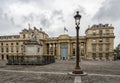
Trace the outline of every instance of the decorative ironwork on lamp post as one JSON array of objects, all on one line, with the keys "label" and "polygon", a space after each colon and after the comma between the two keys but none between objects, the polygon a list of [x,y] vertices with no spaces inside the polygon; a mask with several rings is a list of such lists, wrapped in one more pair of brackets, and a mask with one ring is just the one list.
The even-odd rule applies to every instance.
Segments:
[{"label": "decorative ironwork on lamp post", "polygon": [[79,32],[80,26],[79,28],[80,23],[81,15],[79,15],[79,11],[77,11],[77,14],[73,17],[75,18],[76,30],[76,66],[72,73],[75,74],[83,74],[83,72],[80,67],[79,64],[80,59],[79,52]]}]

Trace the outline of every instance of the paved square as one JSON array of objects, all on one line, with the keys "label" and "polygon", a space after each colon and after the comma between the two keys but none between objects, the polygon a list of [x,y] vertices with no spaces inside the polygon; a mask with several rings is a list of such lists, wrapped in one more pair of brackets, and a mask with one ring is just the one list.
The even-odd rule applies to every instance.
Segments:
[{"label": "paved square", "polygon": [[[75,61],[56,61],[56,63],[51,64],[42,66],[38,66],[32,65],[33,66],[27,65],[4,65],[3,61],[0,61],[0,83],[74,83],[74,76],[69,75],[68,73],[73,71],[73,70],[75,66]],[[83,77],[82,78],[82,83],[119,83],[120,81],[120,61],[81,61],[80,64],[83,71],[88,73],[88,75]]]}]

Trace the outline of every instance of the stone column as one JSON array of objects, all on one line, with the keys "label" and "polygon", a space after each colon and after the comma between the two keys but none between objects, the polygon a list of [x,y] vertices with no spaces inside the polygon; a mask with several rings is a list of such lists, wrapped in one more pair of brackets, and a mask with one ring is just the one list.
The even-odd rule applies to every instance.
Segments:
[{"label": "stone column", "polygon": [[69,41],[68,44],[68,59],[70,59],[70,53],[71,55],[70,51],[71,52],[70,46],[71,48],[70,43]]},{"label": "stone column", "polygon": [[53,43],[53,55],[56,55],[56,43]]},{"label": "stone column", "polygon": [[49,46],[49,54],[52,55],[54,54],[54,47],[52,42]]},{"label": "stone column", "polygon": [[56,42],[55,44],[54,54],[56,57]]},{"label": "stone column", "polygon": [[99,51],[99,47],[97,43],[96,45],[96,60],[99,60],[99,52],[98,54]]},{"label": "stone column", "polygon": [[52,47],[52,55],[55,55],[55,44],[53,42]]},{"label": "stone column", "polygon": [[51,44],[49,44],[49,55],[51,55],[50,48],[51,50]]},{"label": "stone column", "polygon": [[102,60],[106,60],[105,53],[106,55],[106,46],[103,44],[102,50],[103,48],[102,56]]},{"label": "stone column", "polygon": [[3,52],[4,56],[4,60],[6,60],[6,54],[5,56],[6,52],[6,46],[3,46],[4,51]]},{"label": "stone column", "polygon": [[85,43],[83,41],[83,54],[85,60]]},{"label": "stone column", "polygon": [[58,56],[59,61],[61,59],[60,52],[60,43],[58,43],[58,48],[57,46],[58,51],[57,49]]},{"label": "stone column", "polygon": [[9,53],[8,51],[10,57],[11,50],[11,46],[8,47]]},{"label": "stone column", "polygon": [[0,61],[2,58],[1,47],[0,48]]},{"label": "stone column", "polygon": [[2,60],[2,54],[0,54],[0,60]]},{"label": "stone column", "polygon": [[84,43],[84,54],[86,60],[86,43]]},{"label": "stone column", "polygon": [[74,56],[73,55],[73,45],[74,44],[70,43],[70,50],[71,48],[70,53],[70,57]]},{"label": "stone column", "polygon": [[4,54],[4,60],[7,60],[7,57],[6,56],[8,55]]},{"label": "stone column", "polygon": [[43,55],[49,54],[48,53],[48,44],[44,44],[43,47]]}]

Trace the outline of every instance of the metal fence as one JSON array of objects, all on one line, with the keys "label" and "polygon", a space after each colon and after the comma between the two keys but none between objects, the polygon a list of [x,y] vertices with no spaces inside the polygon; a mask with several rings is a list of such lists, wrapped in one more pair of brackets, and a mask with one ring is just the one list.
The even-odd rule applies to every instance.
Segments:
[{"label": "metal fence", "polygon": [[8,56],[8,63],[6,64],[11,65],[44,65],[48,64],[56,62],[55,61],[55,60],[54,56]]}]

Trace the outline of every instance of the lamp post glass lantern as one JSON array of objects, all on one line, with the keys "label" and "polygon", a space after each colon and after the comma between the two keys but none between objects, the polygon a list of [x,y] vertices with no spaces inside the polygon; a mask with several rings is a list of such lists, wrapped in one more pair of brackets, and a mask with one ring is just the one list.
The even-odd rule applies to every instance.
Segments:
[{"label": "lamp post glass lantern", "polygon": [[75,20],[75,24],[77,25],[76,28],[76,66],[72,73],[75,74],[83,74],[83,72],[80,67],[79,64],[80,59],[78,58],[80,58],[79,55],[79,28],[81,27],[79,27],[81,16],[80,14],[79,16],[79,11],[76,12],[78,13],[74,16]]},{"label": "lamp post glass lantern", "polygon": [[76,12],[78,13],[74,16],[75,20],[75,24],[78,26],[80,23],[81,15],[79,15],[79,11]]}]

